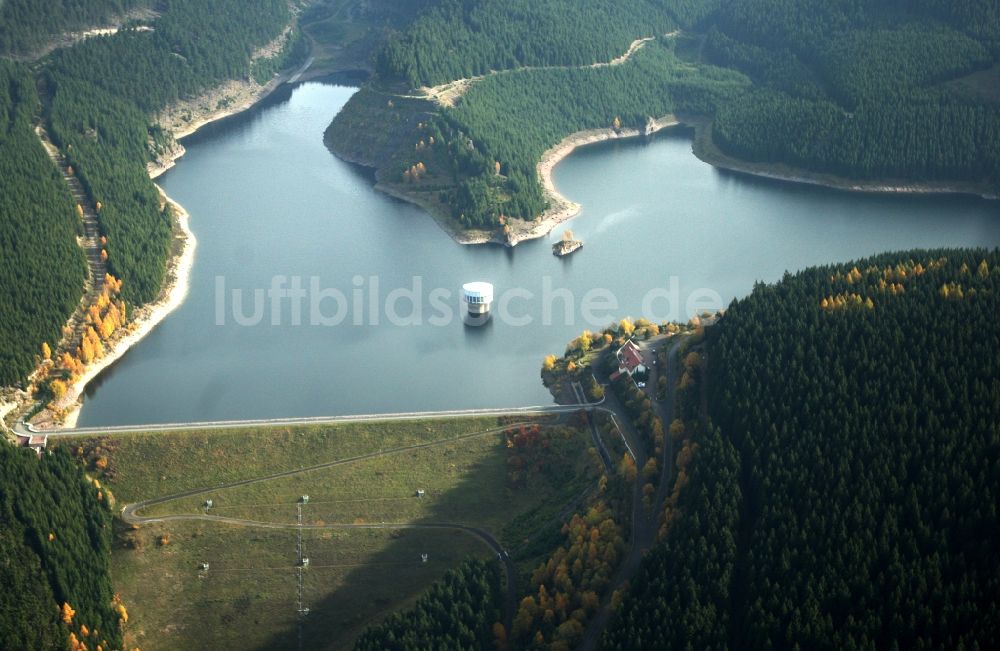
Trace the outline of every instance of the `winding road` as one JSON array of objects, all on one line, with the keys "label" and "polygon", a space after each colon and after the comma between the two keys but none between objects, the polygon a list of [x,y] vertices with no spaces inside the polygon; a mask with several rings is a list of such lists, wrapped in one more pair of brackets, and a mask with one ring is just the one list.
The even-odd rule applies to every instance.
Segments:
[{"label": "winding road", "polygon": [[[450,522],[363,523],[305,524],[270,522],[207,514],[180,514],[156,516],[142,516],[141,511],[152,506],[212,492],[259,483],[388,455],[455,442],[496,433],[517,425],[518,421],[512,423],[456,437],[374,452],[268,475],[174,493],[126,505],[121,510],[122,520],[133,525],[180,521],[206,521],[250,528],[295,530],[300,529],[417,529],[450,530],[474,536],[497,554],[505,572],[504,621],[506,629],[510,632],[518,601],[517,568],[502,544],[488,531],[474,526]],[[353,423],[501,416],[525,418],[535,416],[567,414],[587,408],[592,435],[606,468],[611,460],[593,421],[592,411],[601,411],[619,423],[624,443],[640,470],[646,459],[640,440],[622,406],[612,392],[596,403],[587,403],[581,386],[573,386],[579,404],[462,410],[202,422],[57,429],[43,431],[50,437],[106,436],[130,433],[163,433],[183,431]],[[612,581],[610,593],[625,586],[638,569],[642,558],[655,541],[656,521],[666,497],[672,473],[672,440],[665,436],[660,480],[653,509],[648,514],[641,503],[642,482],[637,477],[633,499],[632,545]],[[672,421],[678,362],[677,352],[684,338],[676,336],[670,345],[666,373],[668,388],[666,400],[655,403],[665,426]],[[596,650],[601,634],[613,613],[606,602],[586,630],[582,649]],[[652,388],[656,386],[656,366],[649,363],[653,354],[648,342],[641,347],[653,374],[649,383]],[[12,429],[19,434],[39,433],[31,425],[19,420]]]},{"label": "winding road", "polygon": [[[179,514],[147,517],[138,514],[145,508],[207,493],[265,482],[387,455],[428,448],[498,433],[523,423],[513,422],[505,425],[459,436],[354,456],[311,466],[213,486],[198,488],[158,497],[126,505],[121,510],[121,518],[129,524],[138,525],[160,522],[187,521],[206,521],[253,528],[294,530],[301,529],[319,530],[324,529],[420,529],[453,530],[476,537],[494,551],[504,567],[506,582],[504,605],[505,626],[510,630],[517,603],[517,570],[510,556],[500,543],[490,532],[478,527],[453,522],[299,524],[260,521],[205,514]],[[407,415],[412,419],[419,416]]]},{"label": "winding road", "polygon": [[[524,423],[518,420],[507,424],[455,437],[373,452],[273,474],[179,492],[126,505],[121,510],[121,518],[129,524],[138,525],[160,522],[187,521],[206,521],[245,527],[269,529],[422,529],[451,530],[474,536],[495,552],[505,571],[504,622],[506,629],[510,630],[517,605],[518,589],[516,566],[500,542],[489,532],[479,527],[451,522],[298,524],[261,521],[206,514],[181,514],[157,516],[141,516],[140,512],[149,507],[203,494],[270,481],[392,454],[397,454],[494,434]],[[461,410],[444,412],[421,412],[394,414],[345,416],[320,418],[301,418],[161,425],[144,427],[82,428],[52,432],[50,436],[63,437],[97,434],[108,435],[112,433],[221,429],[256,426],[286,426],[291,425],[416,420],[431,418],[453,418],[483,416],[530,416],[571,413],[585,406],[593,409],[595,405],[570,405],[532,407],[517,409]]]}]

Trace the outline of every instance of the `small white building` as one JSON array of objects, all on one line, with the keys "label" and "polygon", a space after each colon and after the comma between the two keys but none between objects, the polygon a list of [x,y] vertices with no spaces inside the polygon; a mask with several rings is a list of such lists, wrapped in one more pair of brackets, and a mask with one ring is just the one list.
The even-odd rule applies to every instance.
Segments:
[{"label": "small white building", "polygon": [[482,316],[489,313],[494,299],[494,288],[492,284],[484,282],[471,282],[463,285],[463,293],[465,302],[470,315],[478,316]]}]

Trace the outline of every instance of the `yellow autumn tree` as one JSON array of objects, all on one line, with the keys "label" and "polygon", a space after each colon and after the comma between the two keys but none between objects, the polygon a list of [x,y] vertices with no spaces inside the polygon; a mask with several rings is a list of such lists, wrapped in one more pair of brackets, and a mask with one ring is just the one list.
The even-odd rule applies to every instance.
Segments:
[{"label": "yellow autumn tree", "polygon": [[557,359],[556,355],[552,354],[545,357],[543,361],[543,370],[547,371],[551,371],[554,369]]},{"label": "yellow autumn tree", "polygon": [[61,400],[67,393],[67,386],[64,381],[57,379],[50,382],[50,391],[52,392],[53,398],[57,401]]},{"label": "yellow autumn tree", "polygon": [[41,349],[42,357],[45,361],[51,359],[51,348],[47,342],[43,342],[41,345]]},{"label": "yellow autumn tree", "polygon": [[622,461],[620,465],[620,469],[627,482],[630,483],[635,480],[637,473],[637,469],[635,463],[629,454],[625,453],[622,458]]}]

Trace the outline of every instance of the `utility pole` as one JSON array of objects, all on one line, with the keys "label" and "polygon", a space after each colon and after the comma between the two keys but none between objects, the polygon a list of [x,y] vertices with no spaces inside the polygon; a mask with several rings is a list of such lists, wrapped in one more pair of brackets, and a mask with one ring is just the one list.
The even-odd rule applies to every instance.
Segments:
[{"label": "utility pole", "polygon": [[297,627],[298,647],[299,651],[302,651],[303,633],[303,621],[310,609],[303,607],[303,595],[304,571],[308,564],[308,558],[304,557],[304,551],[302,537],[303,511],[303,506],[308,500],[308,496],[304,496],[297,504],[297,529],[296,552],[297,592],[296,609],[299,616]]}]

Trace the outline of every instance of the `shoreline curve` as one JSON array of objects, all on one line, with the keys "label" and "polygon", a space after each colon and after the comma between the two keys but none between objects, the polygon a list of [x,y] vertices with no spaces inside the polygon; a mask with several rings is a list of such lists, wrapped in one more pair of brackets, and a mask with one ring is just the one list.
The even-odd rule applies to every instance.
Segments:
[{"label": "shoreline curve", "polygon": [[[168,258],[164,283],[155,301],[136,308],[123,336],[106,343],[105,355],[87,366],[82,376],[68,388],[66,396],[54,408],[63,412],[61,429],[71,429],[76,427],[83,405],[83,395],[88,384],[120,359],[136,344],[144,338],[171,313],[181,305],[188,294],[197,241],[190,227],[190,215],[182,205],[170,198],[159,184],[155,184],[163,203],[171,207],[173,225],[172,248],[176,247]],[[173,167],[186,151],[179,141],[207,125],[243,112],[253,107],[270,95],[294,75],[301,76],[307,66],[281,74],[265,85],[251,91],[251,98],[234,108],[230,107],[204,114],[181,130],[171,133],[175,146],[161,159],[147,164],[149,179],[154,180]],[[52,428],[56,424],[48,422],[36,425],[40,431]],[[311,57],[306,65],[313,63]]]}]

